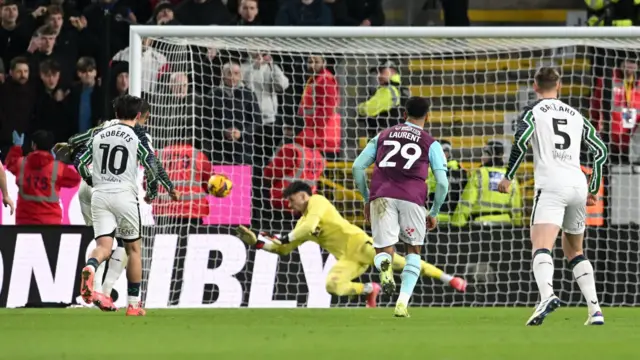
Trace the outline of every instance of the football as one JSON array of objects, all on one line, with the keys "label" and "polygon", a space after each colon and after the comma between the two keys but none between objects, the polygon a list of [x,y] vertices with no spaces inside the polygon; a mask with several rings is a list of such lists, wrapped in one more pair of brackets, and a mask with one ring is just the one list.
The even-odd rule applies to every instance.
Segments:
[{"label": "football", "polygon": [[229,195],[232,189],[233,185],[232,181],[224,175],[220,174],[212,175],[208,181],[208,193],[216,197],[223,198]]}]

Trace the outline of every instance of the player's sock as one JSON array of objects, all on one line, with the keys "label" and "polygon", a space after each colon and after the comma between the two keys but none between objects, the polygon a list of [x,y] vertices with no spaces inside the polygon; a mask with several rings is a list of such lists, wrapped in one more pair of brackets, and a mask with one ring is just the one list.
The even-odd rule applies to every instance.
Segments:
[{"label": "player's sock", "polygon": [[99,265],[99,264],[96,258],[91,258],[87,260],[86,266],[88,266],[92,267],[94,272],[96,271]]},{"label": "player's sock", "polygon": [[594,271],[591,263],[586,259],[584,255],[578,255],[569,262],[569,266],[572,271],[582,293],[587,303],[590,315],[601,310],[597,295],[594,276]]},{"label": "player's sock", "polygon": [[98,292],[102,292],[102,281],[104,277],[104,274],[106,266],[106,262],[102,262],[95,271],[94,280],[94,290]]},{"label": "player's sock", "polygon": [[138,307],[140,300],[140,283],[133,283],[129,282],[128,285],[128,305],[131,305],[135,307]]},{"label": "player's sock", "polygon": [[122,247],[117,247],[113,252],[109,261],[109,266],[103,285],[103,292],[106,296],[111,297],[111,292],[115,283],[120,277],[126,265],[127,261],[127,257],[125,249]]},{"label": "player's sock", "polygon": [[361,292],[359,293],[365,295],[370,294],[373,290],[374,288],[372,283],[365,283],[367,284],[363,284],[363,287]]},{"label": "player's sock", "polygon": [[548,249],[539,249],[534,252],[533,263],[532,267],[534,275],[542,300],[546,299],[554,294],[553,286],[554,266],[553,258],[551,256],[551,251]]},{"label": "player's sock", "polygon": [[392,261],[392,256],[389,254],[385,252],[381,252],[381,253],[375,255],[374,260],[374,264],[376,268],[378,271],[382,271],[381,269],[381,265],[386,259],[390,264]]},{"label": "player's sock", "polygon": [[421,264],[421,260],[419,254],[408,254],[406,257],[406,264],[401,275],[402,282],[399,296],[397,301],[402,304],[407,305],[412,294],[415,286],[420,275]]},{"label": "player's sock", "polygon": [[445,273],[440,269],[433,265],[424,261],[421,261],[421,275],[436,279],[438,279],[447,285],[455,277]]}]

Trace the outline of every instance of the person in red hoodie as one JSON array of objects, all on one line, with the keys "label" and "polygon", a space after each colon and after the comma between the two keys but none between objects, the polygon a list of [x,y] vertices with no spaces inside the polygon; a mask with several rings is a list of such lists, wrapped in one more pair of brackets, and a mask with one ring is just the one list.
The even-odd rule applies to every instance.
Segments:
[{"label": "person in red hoodie", "polygon": [[14,130],[13,139],[14,146],[10,149],[6,159],[6,168],[16,176],[16,182],[19,188],[15,225],[59,225],[62,221],[62,211],[59,200],[59,190],[64,187],[74,187],[80,184],[81,177],[73,168],[55,159],[51,152],[55,142],[54,136],[50,131],[38,130],[32,136],[32,152],[26,156],[23,156],[22,147],[24,140],[24,134],[18,134]]}]

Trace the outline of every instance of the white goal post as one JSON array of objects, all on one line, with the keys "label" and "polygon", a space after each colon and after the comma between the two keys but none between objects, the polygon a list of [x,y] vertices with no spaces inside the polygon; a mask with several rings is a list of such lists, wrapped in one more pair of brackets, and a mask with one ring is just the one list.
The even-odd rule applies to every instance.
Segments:
[{"label": "white goal post", "polygon": [[[362,201],[353,184],[351,163],[375,131],[392,120],[382,118],[380,104],[364,106],[380,87],[395,86],[408,94],[429,97],[431,106],[427,130],[452,146],[449,156],[470,174],[481,165],[484,145],[493,140],[502,143],[507,158],[518,113],[532,98],[532,74],[541,66],[556,66],[562,75],[561,98],[597,123],[603,139],[622,153],[640,154],[631,129],[625,146],[611,123],[615,112],[640,113],[640,81],[637,101],[620,110],[613,91],[624,63],[640,60],[640,28],[600,27],[257,27],[227,26],[135,26],[130,27],[129,93],[149,99],[153,111],[148,127],[157,149],[180,142],[195,146],[210,158],[216,171],[228,174],[235,183],[231,198],[224,201],[213,200],[208,221],[184,222],[185,213],[168,214],[162,222],[145,228],[145,276],[143,294],[154,293],[151,306],[279,307],[284,306],[362,306],[364,299],[332,298],[324,293],[324,279],[334,259],[311,243],[282,259],[252,250],[245,251],[238,239],[222,236],[241,223],[261,230],[277,232],[290,230],[293,218],[274,204],[274,183],[294,175],[266,179],[263,172],[280,146],[298,139],[313,123],[300,101],[312,75],[307,69],[309,57],[320,56],[336,80],[337,92],[333,110],[338,118],[336,139],[324,132],[327,122],[310,131],[324,143],[338,139],[332,150],[306,144],[309,154],[317,150],[325,160],[320,176],[309,180],[351,221],[363,227]],[[518,173],[519,199],[508,206],[520,208],[522,216],[505,225],[474,220],[474,215],[455,225],[456,202],[451,205],[448,221],[428,236],[424,259],[448,272],[468,279],[470,286],[467,294],[459,294],[435,281],[421,280],[412,299],[412,306],[532,306],[537,300],[537,291],[530,270],[531,256],[527,224],[533,201],[532,158],[529,154]],[[587,230],[586,252],[595,268],[599,293],[605,305],[640,305],[640,236],[634,224],[640,223],[640,174],[630,166],[617,163],[608,164],[602,206]],[[567,304],[583,305],[581,295],[568,270],[556,271],[558,295]],[[391,66],[401,79],[391,85],[376,78],[379,70]],[[172,284],[159,286],[153,281],[160,266]],[[151,69],[147,51],[155,51],[163,66]],[[157,286],[169,288],[169,299],[156,299]],[[567,269],[560,251],[555,250],[556,269]],[[256,106],[250,104],[241,88],[254,94]],[[222,79],[226,73],[240,81],[231,85]],[[167,250],[160,242],[178,234]],[[363,275],[363,281],[378,280],[370,270]],[[174,96],[174,88],[184,85],[184,96]],[[202,240],[207,236],[222,246],[211,246]],[[237,138],[232,131],[239,120],[242,124]],[[153,216],[147,216],[146,224],[154,224]],[[260,66],[268,62],[268,73]],[[390,107],[401,108],[400,100]],[[207,252],[199,257],[194,251]]]}]

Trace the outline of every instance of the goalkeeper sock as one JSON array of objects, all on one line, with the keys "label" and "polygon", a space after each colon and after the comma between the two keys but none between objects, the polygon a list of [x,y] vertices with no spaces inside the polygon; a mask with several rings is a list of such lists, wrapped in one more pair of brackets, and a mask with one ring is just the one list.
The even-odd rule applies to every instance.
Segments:
[{"label": "goalkeeper sock", "polygon": [[122,247],[117,247],[113,252],[109,261],[109,266],[103,285],[103,293],[107,296],[111,297],[111,292],[115,283],[120,277],[126,265],[127,261],[127,257],[125,249]]},{"label": "goalkeeper sock", "polygon": [[99,264],[96,258],[91,258],[87,260],[86,266],[89,266],[93,268],[94,274],[97,269],[99,265]]},{"label": "goalkeeper sock", "polygon": [[374,288],[372,283],[367,283],[363,285],[363,290],[362,288],[361,294],[367,295],[371,293],[372,292]]},{"label": "goalkeeper sock", "polygon": [[551,256],[551,251],[548,249],[539,249],[534,252],[533,264],[532,268],[541,298],[541,300],[545,300],[554,294],[553,286],[554,266],[553,258]]},{"label": "goalkeeper sock", "polygon": [[438,279],[445,284],[449,284],[454,277],[454,276],[445,273],[440,269],[433,265],[424,261],[421,261],[421,275],[436,279]]},{"label": "goalkeeper sock", "polygon": [[129,282],[128,285],[128,305],[133,305],[131,306],[137,307],[139,306],[140,298],[140,283],[133,283]]},{"label": "goalkeeper sock", "polygon": [[601,311],[598,300],[595,283],[593,265],[582,255],[578,255],[569,262],[569,267],[572,269],[574,277],[587,303],[589,314],[593,314],[596,312]]},{"label": "goalkeeper sock", "polygon": [[401,285],[400,294],[398,298],[397,302],[402,304],[407,305],[412,294],[418,279],[420,275],[421,266],[421,262],[420,255],[416,254],[408,254],[406,257],[406,264],[401,275]]},{"label": "goalkeeper sock", "polygon": [[381,265],[386,259],[391,265],[392,260],[392,256],[389,254],[385,252],[381,252],[381,253],[375,255],[374,260],[374,264],[376,268],[378,271],[382,271],[381,269]]},{"label": "goalkeeper sock", "polygon": [[100,292],[102,292],[102,283],[106,266],[106,262],[102,262],[95,271],[94,280],[94,290]]}]

